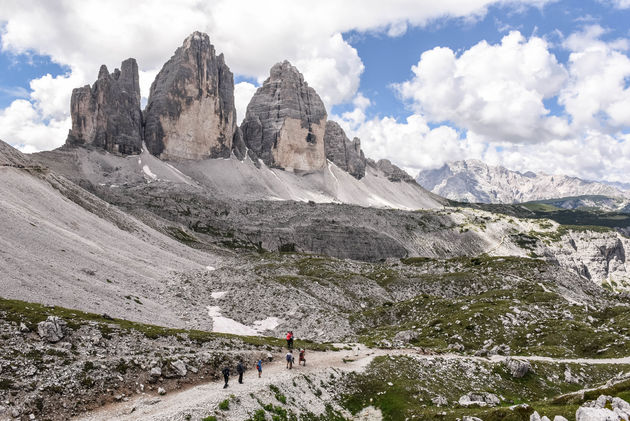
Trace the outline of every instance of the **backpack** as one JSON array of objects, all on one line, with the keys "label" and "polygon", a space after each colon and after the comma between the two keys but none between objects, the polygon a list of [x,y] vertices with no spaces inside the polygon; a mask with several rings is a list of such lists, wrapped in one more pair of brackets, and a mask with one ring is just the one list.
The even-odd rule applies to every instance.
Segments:
[{"label": "backpack", "polygon": [[228,369],[227,367],[223,369],[222,372],[224,376],[229,376],[230,373],[229,368]]},{"label": "backpack", "polygon": [[243,366],[239,361],[239,364],[237,366],[237,372],[240,374],[244,372],[244,370]]},{"label": "backpack", "polygon": [[286,356],[286,360],[289,362],[293,360],[293,357],[291,353],[288,353]]}]

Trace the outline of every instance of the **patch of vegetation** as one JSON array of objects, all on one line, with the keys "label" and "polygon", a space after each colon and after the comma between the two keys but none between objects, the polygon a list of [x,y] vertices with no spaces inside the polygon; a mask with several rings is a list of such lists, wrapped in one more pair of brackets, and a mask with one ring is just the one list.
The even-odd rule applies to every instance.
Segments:
[{"label": "patch of vegetation", "polygon": [[276,386],[272,384],[269,387],[272,392],[274,392],[275,398],[280,402],[283,404],[286,404],[287,402],[286,396],[280,392],[279,388]]},{"label": "patch of vegetation", "polygon": [[[579,403],[551,400],[554,396],[604,382],[621,370],[627,370],[630,365],[591,365],[532,362],[533,369],[524,378],[514,379],[502,363],[482,362],[478,360],[467,360],[429,359],[399,356],[395,357],[377,357],[364,373],[347,375],[342,386],[342,405],[355,414],[367,406],[372,405],[381,409],[386,420],[412,419],[441,420],[454,420],[466,416],[475,416],[486,420],[519,420],[528,421],[531,413],[535,410],[551,419],[556,415],[562,415],[569,419],[573,418]],[[503,398],[499,408],[462,408],[457,405],[458,398],[472,391],[489,392]],[[565,380],[564,371],[569,370],[580,379],[580,384],[570,383]],[[445,398],[448,403],[443,407],[436,407],[432,401],[437,395]],[[607,393],[619,396],[621,389],[627,390],[627,385],[617,390],[606,390]],[[528,403],[530,407],[507,408],[522,403]],[[585,399],[594,399],[602,393],[598,391]]]},{"label": "patch of vegetation", "polygon": [[225,411],[229,410],[230,399],[228,398],[219,403],[218,408],[223,411]]}]

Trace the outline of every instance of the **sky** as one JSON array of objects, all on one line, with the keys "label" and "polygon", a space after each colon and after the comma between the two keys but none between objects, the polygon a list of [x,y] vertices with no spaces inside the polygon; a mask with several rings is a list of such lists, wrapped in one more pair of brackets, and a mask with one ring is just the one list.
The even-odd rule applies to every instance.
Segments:
[{"label": "sky", "polygon": [[143,103],[157,72],[189,34],[196,30],[206,32],[235,75],[235,97],[238,120],[242,120],[249,100],[268,75],[272,64],[288,58],[304,75],[307,82],[318,92],[327,107],[329,118],[340,123],[350,138],[358,136],[367,157],[389,159],[414,175],[420,170],[437,168],[452,160],[477,159],[514,170],[572,175],[586,179],[627,182],[630,174],[630,43],[630,0],[426,0],[338,0],[298,1],[220,0],[138,1],[116,0],[0,0],[0,138],[26,153],[52,149],[64,144],[71,122],[69,114],[71,89],[95,82],[101,63],[112,71],[125,59],[132,56],[138,60]]}]

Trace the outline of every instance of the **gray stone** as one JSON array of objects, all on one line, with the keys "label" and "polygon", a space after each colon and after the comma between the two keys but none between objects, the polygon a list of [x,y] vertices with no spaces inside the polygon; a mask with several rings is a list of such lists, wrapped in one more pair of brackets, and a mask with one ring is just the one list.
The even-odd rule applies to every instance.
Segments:
[{"label": "gray stone", "polygon": [[215,49],[206,33],[194,32],[184,42],[160,71],[151,87],[147,106],[144,113],[145,123],[144,138],[148,149],[152,154],[164,159],[178,160],[187,159],[197,160],[230,156],[237,127],[234,100],[234,89],[233,74],[225,63],[223,54],[216,55]]},{"label": "gray stone", "polygon": [[403,344],[409,343],[417,339],[418,337],[418,333],[412,330],[407,330],[403,331],[397,332],[393,339],[395,341],[393,342],[405,343]]},{"label": "gray stone", "polygon": [[326,161],[324,139],[327,114],[323,103],[315,91],[305,81],[302,74],[287,61],[272,66],[270,76],[256,92],[248,106],[245,118],[241,126],[244,142],[257,158],[261,159],[267,166],[302,171],[312,171],[324,168]]},{"label": "gray stone", "polygon": [[363,152],[358,138],[354,138],[352,142],[348,139],[344,131],[338,123],[329,120],[326,124],[326,128],[324,138],[326,158],[345,171],[349,173],[355,178],[360,179],[365,176],[366,162],[367,162]]},{"label": "gray stone", "polygon": [[174,370],[175,374],[180,377],[185,377],[187,374],[187,369],[185,363],[180,360],[177,360],[173,362],[172,361],[171,366]]},{"label": "gray stone", "polygon": [[38,323],[38,333],[41,338],[46,341],[51,343],[55,343],[59,341],[64,337],[67,325],[67,323],[58,317],[54,316],[48,316],[47,320]]},{"label": "gray stone", "polygon": [[160,387],[158,389],[158,394],[160,395],[164,395],[166,394],[166,390],[164,388]]},{"label": "gray stone", "polygon": [[30,329],[22,322],[21,321],[19,328],[20,332],[23,333],[29,333],[30,331]]},{"label": "gray stone", "polygon": [[553,421],[568,421],[565,417],[557,415],[557,416],[554,417]]},{"label": "gray stone", "polygon": [[520,360],[509,358],[507,358],[504,362],[505,365],[511,373],[512,377],[517,378],[521,378],[525,376],[532,368],[531,364],[527,361]]},{"label": "gray stone", "polygon": [[88,85],[73,90],[71,100],[71,106],[72,128],[69,133],[66,143],[72,145],[90,145],[123,154],[136,154],[140,152],[142,147],[142,114],[140,106],[140,91],[138,73],[138,67],[135,59],[131,58],[122,62],[121,70],[117,69],[110,74],[106,66],[102,64],[97,80],[92,87]]},{"label": "gray stone", "polygon": [[597,408],[585,407],[583,406],[578,409],[576,413],[576,421],[620,421],[621,417],[617,414],[609,409],[603,408]]},{"label": "gray stone", "polygon": [[459,405],[466,407],[471,406],[491,407],[496,406],[500,404],[499,398],[495,395],[491,393],[485,392],[471,392],[459,398]]},{"label": "gray stone", "polygon": [[160,367],[152,367],[150,371],[150,376],[153,378],[157,378],[161,377],[162,373],[162,371]]},{"label": "gray stone", "polygon": [[431,400],[434,405],[438,407],[445,406],[449,405],[448,404],[448,400],[444,397],[440,395],[433,398]]}]

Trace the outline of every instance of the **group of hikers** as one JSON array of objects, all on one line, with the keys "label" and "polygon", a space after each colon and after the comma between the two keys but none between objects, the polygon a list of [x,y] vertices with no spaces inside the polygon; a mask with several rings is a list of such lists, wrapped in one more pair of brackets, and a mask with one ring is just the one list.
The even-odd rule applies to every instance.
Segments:
[{"label": "group of hikers", "polygon": [[[286,336],[288,352],[285,357],[287,365],[287,369],[292,369],[294,363],[293,348],[294,336],[292,331],[288,331]],[[236,371],[238,375],[238,382],[243,385],[243,376],[245,369],[242,359],[239,359],[236,367]],[[230,366],[225,366],[222,371],[224,378],[224,389],[228,387],[228,385],[230,374]],[[298,365],[306,365],[305,352],[305,348],[299,348],[299,356]],[[262,374],[262,359],[259,359],[255,364],[258,373],[258,377],[261,378]],[[267,357],[269,362],[271,362],[273,358],[272,354],[268,352]]]}]

